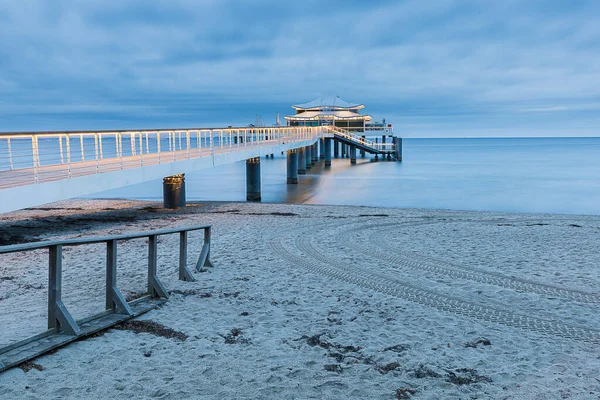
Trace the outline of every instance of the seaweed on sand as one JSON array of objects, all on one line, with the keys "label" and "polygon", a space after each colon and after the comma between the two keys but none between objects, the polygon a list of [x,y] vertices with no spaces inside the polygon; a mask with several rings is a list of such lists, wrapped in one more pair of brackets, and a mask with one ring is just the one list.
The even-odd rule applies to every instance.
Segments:
[{"label": "seaweed on sand", "polygon": [[172,339],[183,342],[189,337],[182,332],[176,331],[152,320],[132,320],[130,321],[126,321],[116,325],[112,328],[119,330],[127,330],[132,331],[135,333],[149,333],[156,336]]}]

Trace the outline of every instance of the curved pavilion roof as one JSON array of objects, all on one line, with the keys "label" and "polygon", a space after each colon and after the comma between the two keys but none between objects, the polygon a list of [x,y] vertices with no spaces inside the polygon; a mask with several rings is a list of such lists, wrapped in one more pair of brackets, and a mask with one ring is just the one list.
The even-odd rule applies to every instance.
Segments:
[{"label": "curved pavilion roof", "polygon": [[352,103],[344,101],[337,96],[333,97],[320,97],[310,102],[302,104],[297,105],[293,105],[292,108],[299,109],[303,109],[307,110],[309,109],[330,108],[342,110],[345,109],[359,109],[364,108],[363,104]]},{"label": "curved pavilion roof", "polygon": [[369,121],[373,118],[369,115],[364,115],[349,111],[345,110],[335,110],[333,111],[307,111],[300,114],[289,116],[285,116],[285,120],[292,120],[296,121],[301,120],[315,120],[323,118],[324,119],[332,119],[355,120],[364,120]]}]

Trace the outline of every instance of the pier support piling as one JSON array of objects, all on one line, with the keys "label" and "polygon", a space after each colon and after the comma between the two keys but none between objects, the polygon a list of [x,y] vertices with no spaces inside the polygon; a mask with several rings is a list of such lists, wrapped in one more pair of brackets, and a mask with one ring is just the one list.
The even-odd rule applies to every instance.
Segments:
[{"label": "pier support piling", "polygon": [[254,157],[246,160],[246,177],[247,201],[261,201],[261,185],[260,162],[260,157]]},{"label": "pier support piling", "polygon": [[327,167],[331,166],[331,156],[332,156],[331,152],[331,148],[333,140],[334,139],[326,138],[324,141],[324,165]]},{"label": "pier support piling", "polygon": [[287,184],[298,184],[298,154],[295,148],[287,151]]},{"label": "pier support piling", "polygon": [[319,141],[319,157],[320,159],[324,159],[325,157],[324,152],[325,154],[325,138],[320,138]]},{"label": "pier support piling", "polygon": [[[366,150],[362,149],[360,151],[361,158],[365,158],[365,151]],[[363,142],[367,141],[366,140],[366,136],[364,135],[361,136]]]},{"label": "pier support piling", "polygon": [[298,174],[302,175],[306,174],[306,164],[305,151],[303,147],[297,149],[298,170]]},{"label": "pier support piling", "polygon": [[402,161],[402,138],[400,137],[396,137],[394,138],[395,142],[395,157],[397,161]]},{"label": "pier support piling", "polygon": [[312,166],[312,145],[311,147],[310,145],[305,147],[305,153],[306,165],[306,169],[307,171],[311,170]]},{"label": "pier support piling", "polygon": [[355,145],[351,145],[350,148],[350,160],[351,164],[356,164],[356,147]]},{"label": "pier support piling", "polygon": [[338,158],[339,156],[339,141],[335,139],[333,139],[334,153],[334,158]]},{"label": "pier support piling", "polygon": [[163,204],[164,208],[172,209],[176,209],[186,206],[185,179],[185,174],[180,174],[176,175],[170,176],[163,178]]},{"label": "pier support piling", "polygon": [[319,157],[318,150],[318,144],[316,141],[312,146],[312,162],[313,166],[316,162],[318,162]]}]

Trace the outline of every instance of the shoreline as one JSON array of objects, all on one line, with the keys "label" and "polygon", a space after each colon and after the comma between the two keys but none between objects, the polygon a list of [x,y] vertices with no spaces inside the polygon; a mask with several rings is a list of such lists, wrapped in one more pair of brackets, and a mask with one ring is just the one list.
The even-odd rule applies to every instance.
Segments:
[{"label": "shoreline", "polygon": [[[600,216],[390,208],[302,204],[218,202],[203,202],[175,211],[151,207],[162,203],[124,200],[73,200],[0,216],[0,229],[25,234],[36,228],[36,239],[71,237],[143,231],[186,224],[211,223],[213,227],[212,268],[192,283],[177,281],[175,252],[168,250],[176,240],[167,238],[159,245],[161,277],[172,295],[166,305],[135,320],[154,321],[188,337],[183,341],[128,329],[112,329],[34,360],[43,371],[14,368],[0,375],[0,391],[13,398],[41,397],[90,398],[347,398],[450,398],[588,398],[600,395],[596,364],[600,354],[597,346],[600,333],[595,310],[600,302],[600,255]],[[0,259],[0,278],[10,276],[0,287],[0,322],[5,323],[0,341],[2,347],[23,323],[43,330],[45,255],[39,253]],[[104,248],[65,251],[65,302],[78,317],[101,306],[103,298],[95,282],[103,278]],[[133,241],[122,247],[119,282],[128,294],[144,289],[139,270],[146,244]],[[564,333],[581,327],[572,337]]]}]

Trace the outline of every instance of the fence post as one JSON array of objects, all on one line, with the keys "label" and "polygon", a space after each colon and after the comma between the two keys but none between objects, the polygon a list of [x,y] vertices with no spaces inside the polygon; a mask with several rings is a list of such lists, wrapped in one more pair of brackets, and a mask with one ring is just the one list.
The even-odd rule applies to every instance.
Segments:
[{"label": "fence post", "polygon": [[71,160],[70,141],[70,137],[67,133],[65,136],[66,150],[67,155],[68,173],[68,177],[70,178],[72,177]]},{"label": "fence post", "polygon": [[209,142],[211,147],[211,151],[213,160],[213,167],[214,165],[215,154],[214,137],[213,139],[214,132],[215,131],[211,130],[209,132]]},{"label": "fence post", "polygon": [[191,142],[190,131],[188,130],[186,130],[186,137],[187,155],[187,159],[190,159],[190,152]]},{"label": "fence post", "polygon": [[131,132],[129,136],[130,136],[131,154],[133,156],[137,155],[136,146],[136,142],[135,133]]},{"label": "fence post", "polygon": [[98,134],[99,146],[99,156],[102,161],[103,158],[103,150],[102,137],[102,133],[100,133]]},{"label": "fence post", "polygon": [[118,153],[119,151],[118,157],[119,155],[121,169],[123,169],[123,148],[122,133],[119,132],[118,135]]},{"label": "fence post", "polygon": [[161,152],[161,133],[159,130],[157,133],[157,150],[158,164],[162,163],[161,162],[160,156]]},{"label": "fence post", "polygon": [[211,228],[207,226],[204,230],[204,242],[201,253],[197,262],[196,267],[196,271],[200,271],[204,266],[209,267],[213,266],[210,260],[210,252],[211,232]]},{"label": "fence post", "polygon": [[32,157],[33,164],[34,178],[34,182],[37,183],[39,182],[38,173],[38,166],[37,151],[38,153],[37,139],[35,135],[31,135]]},{"label": "fence post", "polygon": [[[58,135],[59,143],[59,148],[61,164],[64,164],[63,148],[62,135]],[[10,152],[10,147],[9,149],[9,154]],[[9,140],[10,142],[10,139]]]},{"label": "fence post", "polygon": [[98,134],[96,133],[94,133],[94,141],[95,153],[96,169],[96,173],[99,173],[99,145]]},{"label": "fence post", "polygon": [[143,168],[144,164],[143,137],[143,133],[141,132],[139,132],[139,137],[140,155],[140,164]]},{"label": "fence post", "polygon": [[107,245],[106,274],[106,310],[112,310],[117,313],[131,316],[135,314],[117,287],[117,240],[108,240]]},{"label": "fence post", "polygon": [[67,334],[76,336],[80,334],[80,329],[66,308],[61,299],[62,289],[62,244],[49,246],[49,273],[48,296],[48,329],[64,330]]},{"label": "fence post", "polygon": [[187,267],[187,256],[188,238],[187,231],[180,231],[180,242],[179,265],[179,280],[192,282],[196,280],[195,279]]},{"label": "fence post", "polygon": [[80,142],[81,160],[82,162],[85,161],[84,143],[83,134],[80,134],[79,136]]},{"label": "fence post", "polygon": [[175,163],[176,159],[176,136],[175,131],[172,131],[172,144],[173,160]]},{"label": "fence post", "polygon": [[[9,161],[10,170],[13,170],[12,149],[11,151],[11,141],[10,136],[7,140],[8,151]],[[61,158],[62,156],[62,141],[61,143]]]},{"label": "fence post", "polygon": [[167,291],[160,281],[157,275],[157,235],[149,235],[148,262],[148,293],[153,297],[168,298],[168,293]]}]

